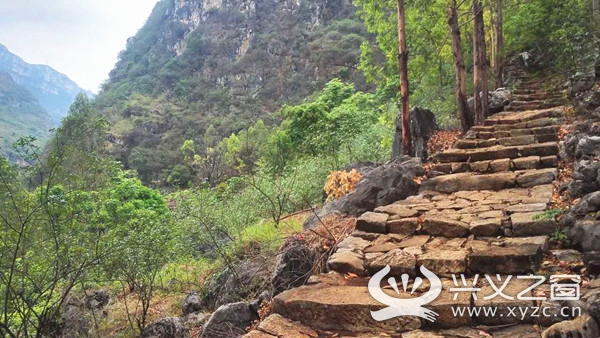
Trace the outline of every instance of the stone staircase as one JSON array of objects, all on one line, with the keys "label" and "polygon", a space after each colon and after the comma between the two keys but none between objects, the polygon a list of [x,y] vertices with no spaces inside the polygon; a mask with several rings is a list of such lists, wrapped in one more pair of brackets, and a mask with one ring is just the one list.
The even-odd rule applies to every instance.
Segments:
[{"label": "stone staircase", "polygon": [[[274,313],[303,327],[324,336],[338,335],[373,337],[388,334],[399,337],[541,337],[534,324],[544,327],[568,318],[560,316],[539,319],[531,316],[513,317],[507,313],[512,310],[528,311],[540,302],[515,298],[533,281],[515,279],[502,291],[515,299],[499,297],[488,300],[484,297],[496,291],[484,274],[503,279],[510,275],[538,274],[543,261],[549,257],[549,236],[557,230],[557,222],[547,214],[553,194],[553,182],[557,177],[558,134],[563,107],[557,106],[558,93],[542,91],[537,81],[524,80],[506,111],[488,118],[482,126],[476,126],[452,148],[440,154],[428,180],[424,182],[419,195],[378,208],[359,217],[353,234],[341,242],[328,262],[329,274],[313,276],[307,285],[287,291],[275,297],[272,309]],[[387,266],[391,267],[387,277],[395,277],[380,285],[385,293],[397,298],[417,297],[429,289],[429,284],[418,268],[424,266],[442,279],[443,291],[439,297],[423,307],[439,314],[435,323],[413,316],[398,317],[383,321],[374,321],[370,312],[387,306],[375,300],[368,291],[368,278]],[[495,306],[499,312],[493,316],[454,314],[453,308],[483,308]],[[471,281],[478,276],[478,291],[453,294],[450,289],[458,286],[461,276]],[[548,295],[550,287],[547,282],[521,294],[523,296]],[[415,292],[397,293],[398,289],[406,291],[407,284]],[[544,302],[556,310],[558,304],[548,300]],[[253,331],[248,336],[261,336],[261,331]],[[302,337],[315,336],[298,334]]]}]

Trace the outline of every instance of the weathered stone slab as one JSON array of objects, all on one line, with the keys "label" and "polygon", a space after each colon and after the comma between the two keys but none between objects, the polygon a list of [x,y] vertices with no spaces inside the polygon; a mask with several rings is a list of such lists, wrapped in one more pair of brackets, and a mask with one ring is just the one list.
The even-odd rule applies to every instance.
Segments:
[{"label": "weathered stone slab", "polygon": [[[471,317],[467,314],[459,315],[455,315],[452,308],[466,308],[470,307],[470,294],[466,293],[459,294],[456,300],[454,298],[453,300],[454,294],[448,290],[455,285],[450,281],[443,280],[443,291],[432,303],[423,306],[424,307],[437,313],[438,315],[435,322],[426,322],[425,327],[430,328],[443,329],[458,328],[472,325]],[[450,337],[449,333],[439,333],[444,337]]]},{"label": "weathered stone slab", "polygon": [[386,233],[387,231],[386,225],[389,215],[384,213],[366,212],[360,216],[357,220],[356,225],[356,229],[361,231],[379,233]]},{"label": "weathered stone slab", "polygon": [[348,251],[337,251],[330,257],[327,263],[328,269],[331,271],[335,271],[341,273],[352,273],[361,276],[365,276],[365,269],[364,262],[361,255]]},{"label": "weathered stone slab", "polygon": [[337,251],[349,251],[361,254],[365,248],[371,245],[371,241],[363,239],[359,237],[353,236],[349,236],[339,243],[337,247]]},{"label": "weathered stone slab", "polygon": [[505,159],[500,159],[492,161],[490,165],[492,173],[493,172],[505,172],[510,171],[511,167],[511,160],[507,158]]},{"label": "weathered stone slab", "polygon": [[273,314],[260,322],[258,329],[263,332],[270,334],[276,337],[283,337],[306,338],[310,337],[315,338],[319,336],[317,332],[310,328],[297,322],[294,322],[277,314]]},{"label": "weathered stone slab", "polygon": [[531,197],[548,199],[552,198],[554,188],[552,184],[548,184],[544,185],[540,185],[532,187],[530,191],[531,191]]},{"label": "weathered stone slab", "polygon": [[532,204],[521,204],[513,205],[507,208],[506,211],[510,213],[524,213],[531,212],[542,211],[546,210],[548,204],[544,203],[534,203]]},{"label": "weathered stone slab", "polygon": [[469,269],[473,272],[477,273],[498,274],[515,274],[534,272],[539,266],[543,257],[542,249],[535,245],[509,246],[503,247],[491,245],[484,250],[474,250],[469,256]]},{"label": "weathered stone slab", "polygon": [[517,186],[524,188],[528,188],[546,184],[551,183],[556,179],[557,175],[557,170],[553,168],[548,168],[550,169],[530,170],[525,172],[517,176]]},{"label": "weathered stone slab", "polygon": [[424,254],[420,255],[417,259],[417,266],[423,265],[430,270],[439,276],[449,276],[453,274],[460,274],[466,272],[467,262],[467,253],[463,250],[452,250],[434,249]]},{"label": "weathered stone slab", "polygon": [[[380,322],[373,319],[370,312],[388,307],[374,299],[369,292],[367,287],[351,286],[334,286],[319,284],[291,289],[280,294],[273,301],[273,313],[279,314],[293,321],[297,321],[310,326],[314,329],[329,330],[336,330],[360,333],[403,332],[417,330],[422,326],[419,317],[403,316]],[[404,293],[397,295],[392,290],[390,296],[401,298],[410,296]]]},{"label": "weathered stone slab", "polygon": [[526,145],[531,144],[536,142],[535,136],[533,135],[527,135],[523,136],[518,136],[514,137],[502,138],[498,139],[498,144],[502,145],[503,146],[513,146]]},{"label": "weathered stone slab", "polygon": [[557,155],[559,150],[558,144],[555,142],[546,142],[548,143],[530,144],[532,145],[523,146],[519,147],[518,151],[520,155],[524,157],[527,156],[546,156]]},{"label": "weathered stone slab", "polygon": [[365,254],[372,253],[384,253],[388,252],[392,250],[398,249],[398,247],[395,243],[387,242],[389,243],[378,244],[367,247],[364,251]]},{"label": "weathered stone slab", "polygon": [[498,234],[500,230],[502,223],[502,218],[488,218],[490,219],[480,220],[474,221],[470,223],[470,233],[478,237],[485,237],[494,236]]},{"label": "weathered stone slab", "polygon": [[[531,300],[520,300],[517,296],[522,293],[522,297],[532,297],[531,291],[523,293],[529,286],[528,280],[520,280],[515,277],[501,276],[498,280],[496,275],[491,276],[496,287],[500,287],[506,279],[510,278],[509,282],[502,291],[509,299],[500,296],[490,297],[496,294],[496,290],[490,285],[486,285],[482,286],[481,291],[477,292],[477,296],[474,302],[474,307],[482,309],[485,308],[497,308],[495,316],[484,315],[482,310],[475,320],[479,323],[492,326],[497,325],[528,323],[532,323],[534,318],[530,315],[522,316],[521,313],[529,314],[533,313],[533,304]],[[509,309],[513,309],[512,313]]]},{"label": "weathered stone slab", "polygon": [[420,247],[424,245],[430,240],[431,236],[425,235],[419,235],[403,239],[398,245],[401,248],[416,247]]},{"label": "weathered stone slab", "polygon": [[453,196],[471,201],[476,201],[478,202],[490,196],[494,192],[488,191],[459,191],[454,193],[450,196]]},{"label": "weathered stone slab", "polygon": [[387,228],[389,233],[405,235],[413,235],[416,230],[419,224],[418,218],[414,217],[410,218],[405,218],[401,219],[391,220],[387,222]]},{"label": "weathered stone slab", "polygon": [[488,190],[496,191],[515,187],[517,174],[512,172],[505,173],[480,175],[475,175],[468,173],[453,174],[441,176],[425,181],[421,187],[421,191],[436,191],[446,193],[451,193],[459,191]]},{"label": "weathered stone slab", "polygon": [[463,237],[468,235],[469,231],[469,225],[465,222],[449,220],[444,218],[430,217],[426,217],[422,226],[422,231],[427,234],[435,236],[447,237],[448,238]]},{"label": "weathered stone slab", "polygon": [[501,159],[508,158],[513,158],[518,156],[518,147],[510,147],[497,146],[475,150],[466,151],[472,163],[473,162],[487,160]]},{"label": "weathered stone slab", "polygon": [[513,160],[513,163],[516,169],[519,170],[538,169],[540,166],[540,157],[538,156],[531,156],[527,157],[517,158]]},{"label": "weathered stone slab", "polygon": [[469,171],[470,167],[469,163],[465,162],[455,162],[451,164],[452,172],[453,173],[460,173]]},{"label": "weathered stone slab", "polygon": [[558,160],[557,156],[553,156],[547,156],[541,157],[540,161],[542,167],[550,168],[551,167],[557,167],[558,165]]},{"label": "weathered stone slab", "polygon": [[491,218],[499,218],[503,217],[504,214],[502,210],[492,210],[492,211],[480,213],[478,216],[478,217],[486,219]]},{"label": "weathered stone slab", "polygon": [[408,253],[401,249],[395,249],[384,254],[367,263],[367,267],[370,273],[373,274],[383,269],[388,265],[390,266],[389,276],[399,277],[403,274],[407,274],[412,277],[414,277],[416,273],[416,257],[413,255]]},{"label": "weathered stone slab", "polygon": [[478,214],[483,213],[489,211],[491,211],[491,207],[487,205],[476,205],[465,208],[456,211],[462,214]]},{"label": "weathered stone slab", "polygon": [[543,216],[544,212],[528,212],[524,213],[516,213],[511,216],[512,230],[515,236],[530,236],[547,235],[555,232],[558,226],[556,221],[553,218],[549,219]]},{"label": "weathered stone slab", "polygon": [[414,217],[418,215],[418,211],[409,208],[403,205],[394,203],[389,205],[379,207],[375,209],[376,212],[383,213],[387,214],[391,216],[395,216],[399,218],[403,218]]},{"label": "weathered stone slab", "polygon": [[490,170],[490,165],[491,161],[489,159],[488,161],[484,161],[474,162],[470,164],[470,169],[471,171],[482,172],[486,172]]},{"label": "weathered stone slab", "polygon": [[448,174],[452,173],[452,163],[438,163],[433,166],[432,170]]},{"label": "weathered stone slab", "polygon": [[447,150],[442,152],[443,153],[438,154],[438,160],[443,163],[454,162],[464,162],[468,160],[468,155],[465,150],[459,149],[451,149]]}]

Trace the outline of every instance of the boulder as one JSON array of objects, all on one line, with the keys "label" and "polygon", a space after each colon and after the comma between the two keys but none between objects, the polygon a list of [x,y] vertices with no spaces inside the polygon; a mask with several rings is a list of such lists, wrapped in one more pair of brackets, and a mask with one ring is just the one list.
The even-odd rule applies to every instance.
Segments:
[{"label": "boulder", "polygon": [[600,106],[600,90],[594,86],[591,89],[578,95],[575,100],[576,102],[576,106],[579,112],[584,114],[588,113],[593,112]]},{"label": "boulder", "polygon": [[542,338],[553,338],[572,337],[591,338],[600,337],[600,330],[597,322],[589,315],[585,314],[571,321],[566,321],[555,324],[542,333]]},{"label": "boulder", "polygon": [[[512,98],[512,92],[507,88],[499,88],[493,91],[488,92],[489,104],[489,110],[487,116],[490,116],[501,112],[504,110],[505,106],[509,105]],[[474,108],[473,104],[474,100],[471,96],[467,102],[470,110],[473,112]]]},{"label": "boulder", "polygon": [[372,211],[378,207],[388,205],[400,200],[404,199],[417,193],[419,189],[419,184],[415,182],[414,177],[424,175],[424,169],[418,159],[403,157],[388,162],[368,171],[363,177],[357,185],[355,191],[331,202],[327,203],[313,215],[308,218],[303,225],[305,229],[317,227],[321,220],[331,216],[340,214],[359,215],[368,211]]},{"label": "boulder", "polygon": [[257,314],[250,307],[247,303],[241,302],[221,305],[212,315],[211,317],[204,327],[201,336],[203,338],[216,338],[236,336],[240,336],[244,334],[247,328],[251,325],[253,321],[259,318]]},{"label": "boulder", "polygon": [[104,307],[109,304],[110,300],[110,296],[108,291],[103,289],[93,291],[85,296],[84,301],[85,307],[88,309],[94,309],[92,310],[100,309]]},{"label": "boulder", "polygon": [[[259,294],[269,288],[274,269],[276,264],[275,257],[267,257],[267,255],[257,255],[235,264],[235,266],[227,268],[211,277],[206,286],[206,294],[202,301],[202,307],[210,310],[215,309],[222,305],[241,301]],[[235,273],[231,270],[234,269]]]},{"label": "boulder", "polygon": [[583,261],[587,269],[588,273],[594,276],[600,276],[600,251],[591,251],[593,252],[589,252],[585,253],[583,257]]},{"label": "boulder", "polygon": [[193,328],[197,328],[203,326],[210,318],[210,314],[202,313],[198,312],[194,312],[187,315],[182,318],[186,326],[191,329]]},{"label": "boulder", "polygon": [[589,220],[582,220],[576,222],[574,227],[571,230],[571,238],[575,243],[579,245],[584,252],[600,251],[600,222],[593,221]]},{"label": "boulder", "polygon": [[575,163],[574,171],[572,175],[572,180],[569,184],[568,188],[572,198],[578,198],[592,192],[600,190],[600,181],[598,180],[600,171],[600,163],[589,160],[582,160]]},{"label": "boulder", "polygon": [[595,79],[594,74],[588,73],[583,73],[579,72],[570,78],[568,88],[568,93],[569,97],[573,98],[577,96],[582,93],[586,92],[593,88],[595,84]]},{"label": "boulder", "polygon": [[314,252],[308,247],[304,241],[295,241],[289,245],[278,255],[276,267],[272,277],[273,290],[273,294],[276,295],[291,288],[297,287],[305,284],[311,275],[314,261]]},{"label": "boulder", "polygon": [[148,325],[143,329],[142,334],[142,338],[188,338],[188,331],[183,322],[180,318],[172,317],[167,317],[158,320]]},{"label": "boulder", "polygon": [[202,300],[199,294],[194,292],[187,295],[185,299],[182,302],[182,311],[184,316],[189,314],[192,313],[200,311],[202,307]]},{"label": "boulder", "polygon": [[[592,193],[588,194],[583,197],[570,209],[568,213],[564,214],[561,219],[561,225],[565,227],[573,227],[577,221],[586,218],[590,218],[589,216],[597,213],[600,209],[600,190]],[[571,235],[574,235],[573,231]]]},{"label": "boulder", "polygon": [[[414,107],[410,112],[412,146],[416,157],[424,161],[428,158],[427,148],[427,144],[429,140],[435,133],[439,129],[436,120],[434,113],[429,110],[418,107]],[[399,114],[395,122],[396,127],[393,146],[393,158],[399,158],[402,153],[402,128],[401,115]]]},{"label": "boulder", "polygon": [[587,157],[591,157],[591,158],[600,156],[600,136],[585,136],[580,138],[577,144],[575,151],[575,157],[578,158]]}]

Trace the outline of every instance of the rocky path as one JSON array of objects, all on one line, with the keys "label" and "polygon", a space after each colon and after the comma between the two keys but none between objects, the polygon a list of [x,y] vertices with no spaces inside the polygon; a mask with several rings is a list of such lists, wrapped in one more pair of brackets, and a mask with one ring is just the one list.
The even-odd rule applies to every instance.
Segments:
[{"label": "rocky path", "polygon": [[[517,275],[540,274],[542,261],[562,253],[549,251],[549,238],[559,227],[549,210],[553,193],[553,182],[557,177],[558,134],[563,107],[558,106],[560,94],[543,90],[538,82],[524,79],[506,111],[488,118],[483,126],[476,126],[451,149],[440,154],[430,174],[431,178],[424,182],[419,195],[378,208],[359,217],[353,234],[341,242],[327,264],[332,273],[312,277],[308,285],[287,291],[277,296],[273,302],[273,315],[247,336],[253,337],[292,336],[303,337],[332,334],[356,336],[377,336],[384,332],[403,337],[540,337],[540,329],[569,318],[559,311],[561,304],[550,297],[550,286],[548,278],[541,285],[528,289],[536,280],[516,279]],[[381,285],[385,293],[398,298],[417,298],[428,290],[430,284],[421,272],[422,265],[441,278],[443,290],[439,297],[422,307],[438,313],[434,323],[415,316],[402,316],[383,321],[374,321],[370,312],[387,307],[373,298],[367,287],[369,278],[387,266],[391,268]],[[473,309],[497,307],[496,315],[456,315],[454,308]],[[513,280],[502,291],[507,297],[489,298],[509,275],[514,275]],[[450,292],[451,288],[472,286],[475,277],[477,290],[472,292]],[[533,316],[536,306],[553,310],[550,316]],[[290,330],[285,335],[275,329],[286,327]],[[546,300],[526,299],[534,296],[546,296]],[[462,277],[469,285],[462,285]],[[402,281],[408,275],[410,282]]]}]

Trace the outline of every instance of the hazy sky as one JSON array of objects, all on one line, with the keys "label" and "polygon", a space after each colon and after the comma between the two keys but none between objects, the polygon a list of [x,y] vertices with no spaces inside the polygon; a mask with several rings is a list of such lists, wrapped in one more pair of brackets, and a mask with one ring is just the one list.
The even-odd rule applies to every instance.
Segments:
[{"label": "hazy sky", "polygon": [[19,56],[29,63],[46,64],[67,75],[83,88],[97,93],[100,84],[108,78],[108,74],[116,62],[118,53],[125,47],[127,38],[134,35],[148,17],[157,0],[0,0],[0,43],[5,45],[11,52]]}]

